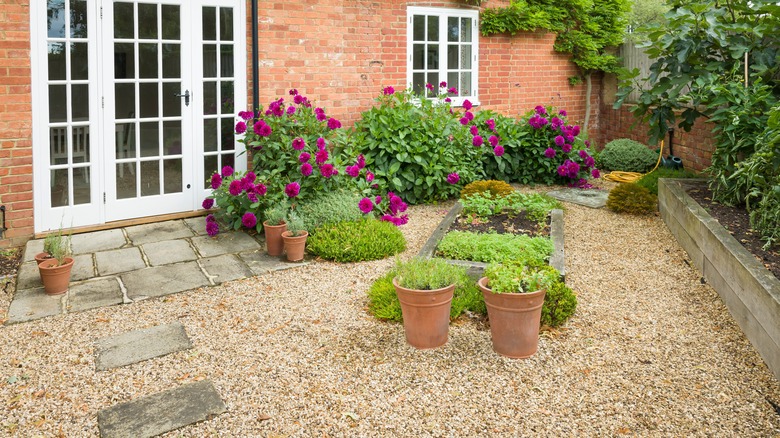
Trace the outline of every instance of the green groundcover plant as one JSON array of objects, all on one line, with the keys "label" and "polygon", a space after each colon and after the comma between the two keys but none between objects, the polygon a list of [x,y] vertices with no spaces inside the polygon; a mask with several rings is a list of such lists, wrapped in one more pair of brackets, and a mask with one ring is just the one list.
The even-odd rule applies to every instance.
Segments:
[{"label": "green groundcover plant", "polygon": [[528,218],[542,224],[553,209],[560,209],[564,206],[559,201],[544,194],[524,194],[516,191],[502,197],[492,197],[490,193],[476,193],[460,201],[463,206],[463,213],[468,216],[473,216],[481,218],[486,218],[490,216],[504,212],[510,215],[525,211]]},{"label": "green groundcover plant", "polygon": [[530,263],[545,263],[552,254],[554,249],[552,241],[545,237],[530,237],[526,235],[522,235],[487,233],[477,233],[461,231],[451,231],[442,239],[437,248],[437,255],[441,257],[458,260],[465,260],[488,263],[515,260]]},{"label": "green groundcover plant", "polygon": [[355,221],[346,221],[322,225],[308,240],[307,251],[324,259],[340,262],[356,262],[382,259],[400,253],[406,249],[406,241],[399,229],[389,222],[377,220],[373,218],[366,218]]}]

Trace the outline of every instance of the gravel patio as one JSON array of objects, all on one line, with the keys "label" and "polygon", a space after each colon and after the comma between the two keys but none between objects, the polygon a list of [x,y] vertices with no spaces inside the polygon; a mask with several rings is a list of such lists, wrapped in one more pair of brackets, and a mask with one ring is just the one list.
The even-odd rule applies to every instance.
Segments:
[{"label": "gravel patio", "polygon": [[[228,408],[226,413],[164,436],[572,436],[776,436],[780,434],[780,386],[738,327],[715,292],[702,280],[658,216],[639,218],[568,204],[565,214],[567,283],[578,293],[578,311],[562,329],[542,334],[538,353],[529,360],[508,360],[492,352],[489,331],[466,319],[452,324],[449,344],[433,351],[419,351],[405,344],[402,326],[377,321],[366,312],[366,289],[393,265],[393,259],[348,265],[323,262],[156,299],[0,327],[0,431],[11,436],[98,436],[97,412],[115,404],[204,379],[212,380]],[[194,348],[121,368],[95,372],[94,340],[115,334],[178,321],[184,325]],[[414,256],[453,203],[409,207],[410,223],[401,228],[409,243],[403,258]],[[0,293],[0,319],[4,318],[11,297]]]}]

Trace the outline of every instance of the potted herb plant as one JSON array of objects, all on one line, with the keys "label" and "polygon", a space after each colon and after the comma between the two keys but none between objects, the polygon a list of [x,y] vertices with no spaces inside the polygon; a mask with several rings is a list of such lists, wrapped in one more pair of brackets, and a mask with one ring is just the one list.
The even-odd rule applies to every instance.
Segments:
[{"label": "potted herb plant", "polygon": [[429,349],[441,346],[447,342],[450,317],[450,309],[455,287],[461,272],[461,268],[449,264],[441,259],[427,259],[415,258],[406,262],[397,262],[396,270],[397,274],[393,282],[401,307],[406,340],[411,345],[420,349]]},{"label": "potted herb plant", "polygon": [[266,241],[266,246],[267,254],[271,256],[279,256],[283,253],[284,247],[284,243],[281,236],[283,232],[287,230],[287,206],[280,204],[265,211],[265,220],[263,223],[264,232]]},{"label": "potted herb plant", "polygon": [[74,259],[70,257],[70,238],[67,236],[63,236],[60,229],[58,232],[50,234],[44,242],[45,250],[50,256],[42,261],[38,264],[40,276],[46,293],[50,295],[56,295],[63,294],[68,291],[72,268],[74,263]]},{"label": "potted herb plant", "polygon": [[483,294],[488,313],[494,352],[512,358],[526,358],[531,356],[538,350],[538,337],[541,316],[546,290],[554,284],[559,274],[555,270],[540,264],[529,264],[517,261],[489,265],[485,272],[485,276],[480,279],[478,284]]},{"label": "potted herb plant", "polygon": [[281,234],[288,261],[294,262],[304,260],[305,245],[308,236],[308,232],[304,228],[303,220],[294,212],[290,212],[286,225],[287,225],[287,230],[281,233]]},{"label": "potted herb plant", "polygon": [[47,235],[43,243],[43,252],[39,253],[34,256],[35,260],[39,265],[45,260],[52,258],[52,249],[57,245],[61,245],[61,241],[63,238],[61,231],[58,230],[57,232]]}]

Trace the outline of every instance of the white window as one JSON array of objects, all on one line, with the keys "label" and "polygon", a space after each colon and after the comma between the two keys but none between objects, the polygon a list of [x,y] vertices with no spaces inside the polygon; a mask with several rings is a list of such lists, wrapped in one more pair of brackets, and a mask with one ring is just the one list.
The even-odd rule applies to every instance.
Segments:
[{"label": "white window", "polygon": [[[446,81],[448,89],[455,88],[457,92],[449,94],[453,105],[459,105],[467,98],[473,103],[478,104],[478,11],[453,9],[414,7],[408,7],[407,12],[408,19],[407,40],[407,82],[414,91],[420,94],[431,95],[439,95],[439,85]],[[435,87],[433,93],[426,89],[427,83]]]}]

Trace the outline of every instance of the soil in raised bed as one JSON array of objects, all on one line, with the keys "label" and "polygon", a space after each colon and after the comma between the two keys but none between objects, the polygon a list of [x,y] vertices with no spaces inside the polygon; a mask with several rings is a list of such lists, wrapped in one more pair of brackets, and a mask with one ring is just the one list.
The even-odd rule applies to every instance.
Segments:
[{"label": "soil in raised bed", "polygon": [[754,231],[750,226],[749,214],[744,207],[731,207],[712,201],[712,193],[705,182],[687,184],[687,193],[695,200],[751,253],[771,272],[780,280],[780,247],[776,244],[767,250],[763,249],[765,242],[760,239],[760,234]]},{"label": "soil in raised bed", "polygon": [[467,215],[462,214],[453,222],[448,231],[465,231],[483,233],[494,232],[500,234],[526,234],[532,237],[542,236],[546,237],[549,236],[549,223],[540,228],[538,224],[535,220],[527,219],[525,210],[518,213],[510,215],[505,213],[490,216],[486,218],[471,218]]}]

